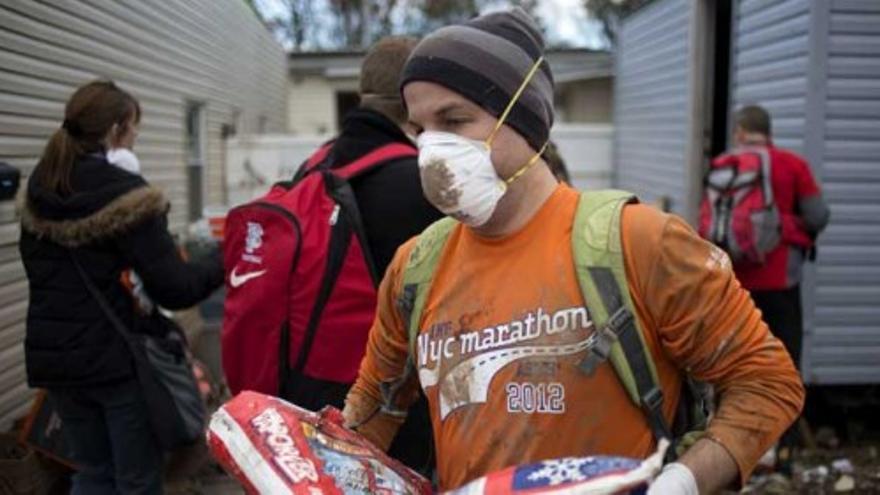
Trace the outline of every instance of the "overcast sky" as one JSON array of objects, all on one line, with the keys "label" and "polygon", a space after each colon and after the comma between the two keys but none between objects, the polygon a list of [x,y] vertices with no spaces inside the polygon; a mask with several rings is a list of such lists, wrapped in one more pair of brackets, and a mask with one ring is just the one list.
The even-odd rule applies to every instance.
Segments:
[{"label": "overcast sky", "polygon": [[[602,48],[604,43],[601,26],[599,22],[588,17],[582,5],[582,0],[539,0],[538,13],[542,18],[548,30],[547,34],[550,44],[561,42],[578,47]],[[269,18],[287,15],[283,0],[256,0],[255,3],[265,18]],[[498,7],[487,9],[494,10]],[[324,2],[315,2],[319,4]]]}]

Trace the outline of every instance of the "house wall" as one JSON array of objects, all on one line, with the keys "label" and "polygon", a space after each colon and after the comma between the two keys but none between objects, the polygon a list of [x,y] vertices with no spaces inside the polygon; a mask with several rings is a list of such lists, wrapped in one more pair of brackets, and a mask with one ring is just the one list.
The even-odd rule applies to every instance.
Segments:
[{"label": "house wall", "polygon": [[828,384],[880,383],[880,325],[880,227],[880,127],[880,6],[877,2],[842,0],[815,2],[805,0],[743,1],[736,3],[732,73],[733,97],[731,111],[743,104],[757,103],[771,111],[775,144],[801,153],[808,161],[831,208],[833,217],[826,233],[819,238],[817,263],[805,265],[803,291],[805,330],[802,358],[804,379],[809,383]]},{"label": "house wall", "polygon": [[606,124],[612,122],[613,98],[613,81],[612,77],[605,77],[568,83],[557,89],[560,95],[557,99],[557,121],[568,123],[583,123]]},{"label": "house wall", "polygon": [[804,372],[806,381],[814,383],[880,383],[880,230],[880,1],[833,0],[829,2],[811,2],[811,31],[815,36],[811,44],[810,110],[808,114],[805,151],[822,183],[824,193],[832,212],[831,222],[825,234],[820,237],[817,264],[808,266],[811,277],[805,300],[810,324],[807,329]]},{"label": "house wall", "polygon": [[781,0],[769,1],[745,0],[734,3],[734,24],[732,46],[731,89],[731,107],[734,109],[747,104],[761,104],[772,114],[774,139],[778,145],[800,152],[804,152],[808,90],[810,8],[808,0]]},{"label": "house wall", "polygon": [[324,76],[300,76],[291,78],[288,85],[288,132],[297,135],[332,135],[337,132],[336,123],[336,89]]},{"label": "house wall", "polygon": [[[136,149],[146,178],[164,191],[171,201],[170,225],[178,231],[188,222],[189,192],[184,146],[186,101],[203,103],[203,176],[205,204],[225,202],[225,148],[221,134],[222,125],[238,125],[238,133],[281,132],[285,127],[286,60],[283,51],[249,8],[241,0],[143,0],[122,2],[49,0],[34,1],[0,0],[0,159],[20,168],[26,179],[37,162],[50,135],[61,125],[65,101],[79,85],[97,78],[111,78],[139,99],[144,111]],[[25,412],[32,393],[25,383],[23,344],[27,303],[27,283],[18,253],[19,224],[12,201],[0,202],[0,432],[8,428],[12,420]]]},{"label": "house wall", "polygon": [[[807,384],[853,384],[880,383],[880,233],[880,33],[880,3],[872,0],[741,0],[733,2],[729,113],[746,104],[760,104],[772,113],[774,143],[805,156],[832,210],[831,224],[819,239],[817,261],[805,264],[802,288],[805,332],[801,368]],[[688,150],[701,145],[693,119],[698,112],[699,70],[694,68],[695,32],[687,33],[687,18],[699,19],[702,3],[677,0],[656,0],[624,21],[618,49],[615,89],[615,146],[616,186],[636,191],[649,201],[661,194],[671,196],[675,212],[688,212],[675,204],[686,203],[700,188]],[[699,29],[699,23],[690,22],[691,29]]]},{"label": "house wall", "polygon": [[618,39],[614,87],[614,140],[615,186],[637,193],[644,202],[656,202],[665,197],[670,198],[672,211],[684,214],[688,211],[688,199],[691,194],[691,161],[692,131],[697,124],[694,117],[694,92],[691,24],[694,13],[690,0],[657,0],[624,19]]},{"label": "house wall", "polygon": [[[290,60],[290,74],[288,88],[288,132],[300,136],[330,136],[338,133],[337,118],[338,108],[336,96],[339,92],[358,92],[359,84],[358,74],[362,56],[347,54],[327,54],[323,62],[314,54],[294,55]],[[555,76],[560,77],[555,93],[556,122],[578,124],[608,124],[612,121],[613,78],[610,74],[608,54],[602,53],[586,56],[578,51],[552,52],[548,53]]]}]

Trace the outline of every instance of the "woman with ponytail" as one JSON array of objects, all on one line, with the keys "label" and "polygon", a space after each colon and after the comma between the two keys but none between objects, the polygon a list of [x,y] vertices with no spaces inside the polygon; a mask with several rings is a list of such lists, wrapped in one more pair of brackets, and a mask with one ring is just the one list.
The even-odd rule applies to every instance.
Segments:
[{"label": "woman with ponytail", "polygon": [[148,294],[157,305],[170,309],[188,308],[206,297],[224,281],[219,252],[204,260],[183,261],[167,228],[168,203],[161,191],[149,185],[143,178],[107,162],[107,149],[133,146],[141,116],[139,101],[110,81],[94,81],[77,89],[66,104],[63,122],[50,139],[28,183],[22,215],[20,250],[29,281],[30,294],[25,344],[26,363],[29,386],[45,388],[62,421],[64,434],[72,447],[79,470],[73,479],[73,494],[161,493],[163,455],[150,425],[147,408],[135,378],[131,354],[79,274],[74,259],[130,331],[164,335],[170,326],[155,306],[144,307],[125,282],[128,271],[137,271]]}]

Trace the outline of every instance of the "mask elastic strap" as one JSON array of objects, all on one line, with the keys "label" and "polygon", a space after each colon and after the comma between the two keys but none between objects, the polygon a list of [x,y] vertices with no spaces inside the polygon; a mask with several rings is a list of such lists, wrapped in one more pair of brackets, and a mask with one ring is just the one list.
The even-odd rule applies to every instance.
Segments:
[{"label": "mask elastic strap", "polygon": [[545,143],[541,148],[528,162],[509,178],[504,181],[508,186],[525,173],[537,162],[547,147],[548,143]]},{"label": "mask elastic strap", "polygon": [[530,81],[540,66],[544,59],[542,54],[531,68],[527,74],[524,80],[513,96],[505,109],[501,115],[493,130],[485,142],[487,148],[491,148],[491,145],[497,133],[500,129],[517,101],[528,85]]}]

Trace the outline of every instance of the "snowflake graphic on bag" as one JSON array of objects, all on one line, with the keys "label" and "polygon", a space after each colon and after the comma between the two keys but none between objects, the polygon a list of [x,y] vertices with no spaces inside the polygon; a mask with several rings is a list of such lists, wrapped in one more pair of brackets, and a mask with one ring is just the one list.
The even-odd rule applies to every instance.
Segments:
[{"label": "snowflake graphic on bag", "polygon": [[584,494],[597,495],[626,494],[633,495],[643,495],[651,482],[661,470],[663,455],[669,443],[664,441],[656,452],[645,460],[619,457],[598,456],[577,458],[573,457],[548,460],[509,468],[487,475],[445,495],[517,495],[521,494],[537,495],[561,494],[572,495]]},{"label": "snowflake graphic on bag", "polygon": [[588,477],[581,472],[581,467],[590,461],[590,459],[576,458],[564,458],[564,459],[545,461],[540,464],[540,468],[528,474],[527,479],[536,482],[547,479],[547,485],[553,486],[568,482],[585,480]]}]

